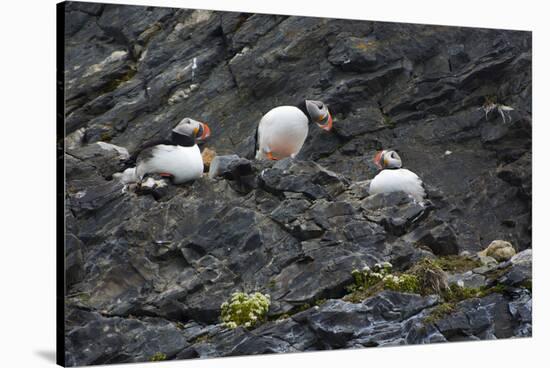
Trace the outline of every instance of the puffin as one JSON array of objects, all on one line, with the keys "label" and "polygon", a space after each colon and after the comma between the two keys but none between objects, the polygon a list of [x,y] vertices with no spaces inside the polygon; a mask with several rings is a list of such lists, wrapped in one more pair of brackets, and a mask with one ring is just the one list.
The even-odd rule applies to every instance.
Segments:
[{"label": "puffin", "polygon": [[151,143],[144,146],[139,152],[136,159],[135,176],[140,182],[148,174],[158,174],[163,177],[167,177],[171,179],[174,184],[178,184],[197,179],[201,177],[204,169],[203,160],[197,142],[201,142],[205,140],[210,136],[211,132],[207,124],[187,117],[180,121],[171,133],[171,140]]},{"label": "puffin", "polygon": [[402,162],[400,156],[394,150],[383,150],[376,153],[374,160],[375,165],[382,170],[371,180],[369,192],[371,195],[381,193],[386,193],[400,191],[408,193],[416,202],[423,203],[426,195],[422,180],[414,173],[406,169],[402,169]]},{"label": "puffin", "polygon": [[326,105],[322,101],[305,100],[305,105],[309,118],[299,107],[293,106],[279,106],[272,109],[263,116],[258,124],[256,133],[255,158],[258,159],[279,160],[288,157],[294,158],[300,151],[306,139],[308,132],[308,124],[310,120],[315,123],[322,129],[326,131],[331,131],[333,122],[331,115]]}]

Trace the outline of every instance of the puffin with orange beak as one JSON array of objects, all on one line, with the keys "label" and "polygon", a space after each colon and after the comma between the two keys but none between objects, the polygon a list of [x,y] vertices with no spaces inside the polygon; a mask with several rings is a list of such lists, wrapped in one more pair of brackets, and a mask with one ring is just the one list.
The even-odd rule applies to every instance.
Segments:
[{"label": "puffin with orange beak", "polygon": [[145,148],[137,155],[135,172],[137,177],[140,181],[148,174],[158,174],[165,177],[171,177],[173,184],[178,184],[197,179],[201,177],[204,169],[203,160],[197,142],[201,142],[207,139],[210,135],[210,130],[207,124],[188,118],[184,118],[171,132],[172,136],[170,141],[165,144],[158,144]]},{"label": "puffin with orange beak", "polygon": [[383,150],[376,153],[374,160],[375,165],[382,170],[371,180],[369,192],[372,195],[380,193],[386,193],[400,191],[407,193],[418,202],[422,203],[426,195],[422,180],[414,173],[406,169],[402,169],[402,162],[397,152],[390,150]]},{"label": "puffin with orange beak", "polygon": [[262,159],[277,160],[289,157],[294,158],[300,151],[307,137],[310,120],[323,130],[329,132],[332,128],[332,117],[326,105],[322,101],[305,100],[305,107],[310,118],[299,108],[295,106],[279,106],[274,108],[265,114],[259,122],[256,134],[256,159]]}]

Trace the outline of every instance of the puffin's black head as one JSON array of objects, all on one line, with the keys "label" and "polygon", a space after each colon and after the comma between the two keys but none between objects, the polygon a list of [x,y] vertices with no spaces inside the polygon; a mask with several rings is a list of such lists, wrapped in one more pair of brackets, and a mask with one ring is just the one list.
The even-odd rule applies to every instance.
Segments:
[{"label": "puffin's black head", "polygon": [[210,135],[211,131],[206,123],[199,122],[190,118],[184,118],[172,131],[172,143],[183,146],[193,146],[198,142],[202,142],[206,140]]},{"label": "puffin's black head", "polygon": [[332,128],[332,118],[327,106],[323,102],[319,101],[310,100],[306,100],[305,103],[308,113],[312,121],[316,123],[320,128],[326,131],[330,131]]},{"label": "puffin's black head", "polygon": [[377,152],[373,160],[376,166],[380,169],[397,169],[402,167],[402,162],[400,157],[396,151],[390,150],[383,150]]}]

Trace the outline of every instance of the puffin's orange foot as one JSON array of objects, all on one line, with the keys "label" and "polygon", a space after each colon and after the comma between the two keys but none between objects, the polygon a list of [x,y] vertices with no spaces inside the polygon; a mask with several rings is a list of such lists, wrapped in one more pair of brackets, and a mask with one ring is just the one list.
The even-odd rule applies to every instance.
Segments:
[{"label": "puffin's orange foot", "polygon": [[160,173],[158,174],[162,177],[173,177],[173,175],[169,173]]},{"label": "puffin's orange foot", "polygon": [[272,152],[267,152],[269,153],[266,153],[267,158],[270,160],[279,160],[273,156]]}]

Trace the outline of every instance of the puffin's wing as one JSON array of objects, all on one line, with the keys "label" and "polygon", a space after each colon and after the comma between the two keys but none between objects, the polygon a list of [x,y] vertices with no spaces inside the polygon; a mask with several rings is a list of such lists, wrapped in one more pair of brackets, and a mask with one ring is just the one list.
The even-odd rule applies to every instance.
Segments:
[{"label": "puffin's wing", "polygon": [[164,139],[158,139],[160,140],[156,140],[148,141],[137,148],[127,161],[128,165],[132,165],[137,164],[137,163],[140,158],[139,158],[142,154],[143,153],[153,147],[159,145],[173,145],[172,141]]},{"label": "puffin's wing", "polygon": [[260,129],[260,125],[262,120],[260,120],[256,125],[255,137],[254,146],[254,155],[257,155],[260,147],[259,141],[260,139],[259,133]]},{"label": "puffin's wing", "polygon": [[169,153],[177,150],[178,146],[173,145],[169,144],[158,144],[151,147],[148,147],[142,150],[137,159],[138,166],[141,162],[145,162],[150,160],[154,157],[159,157],[165,153]]}]

